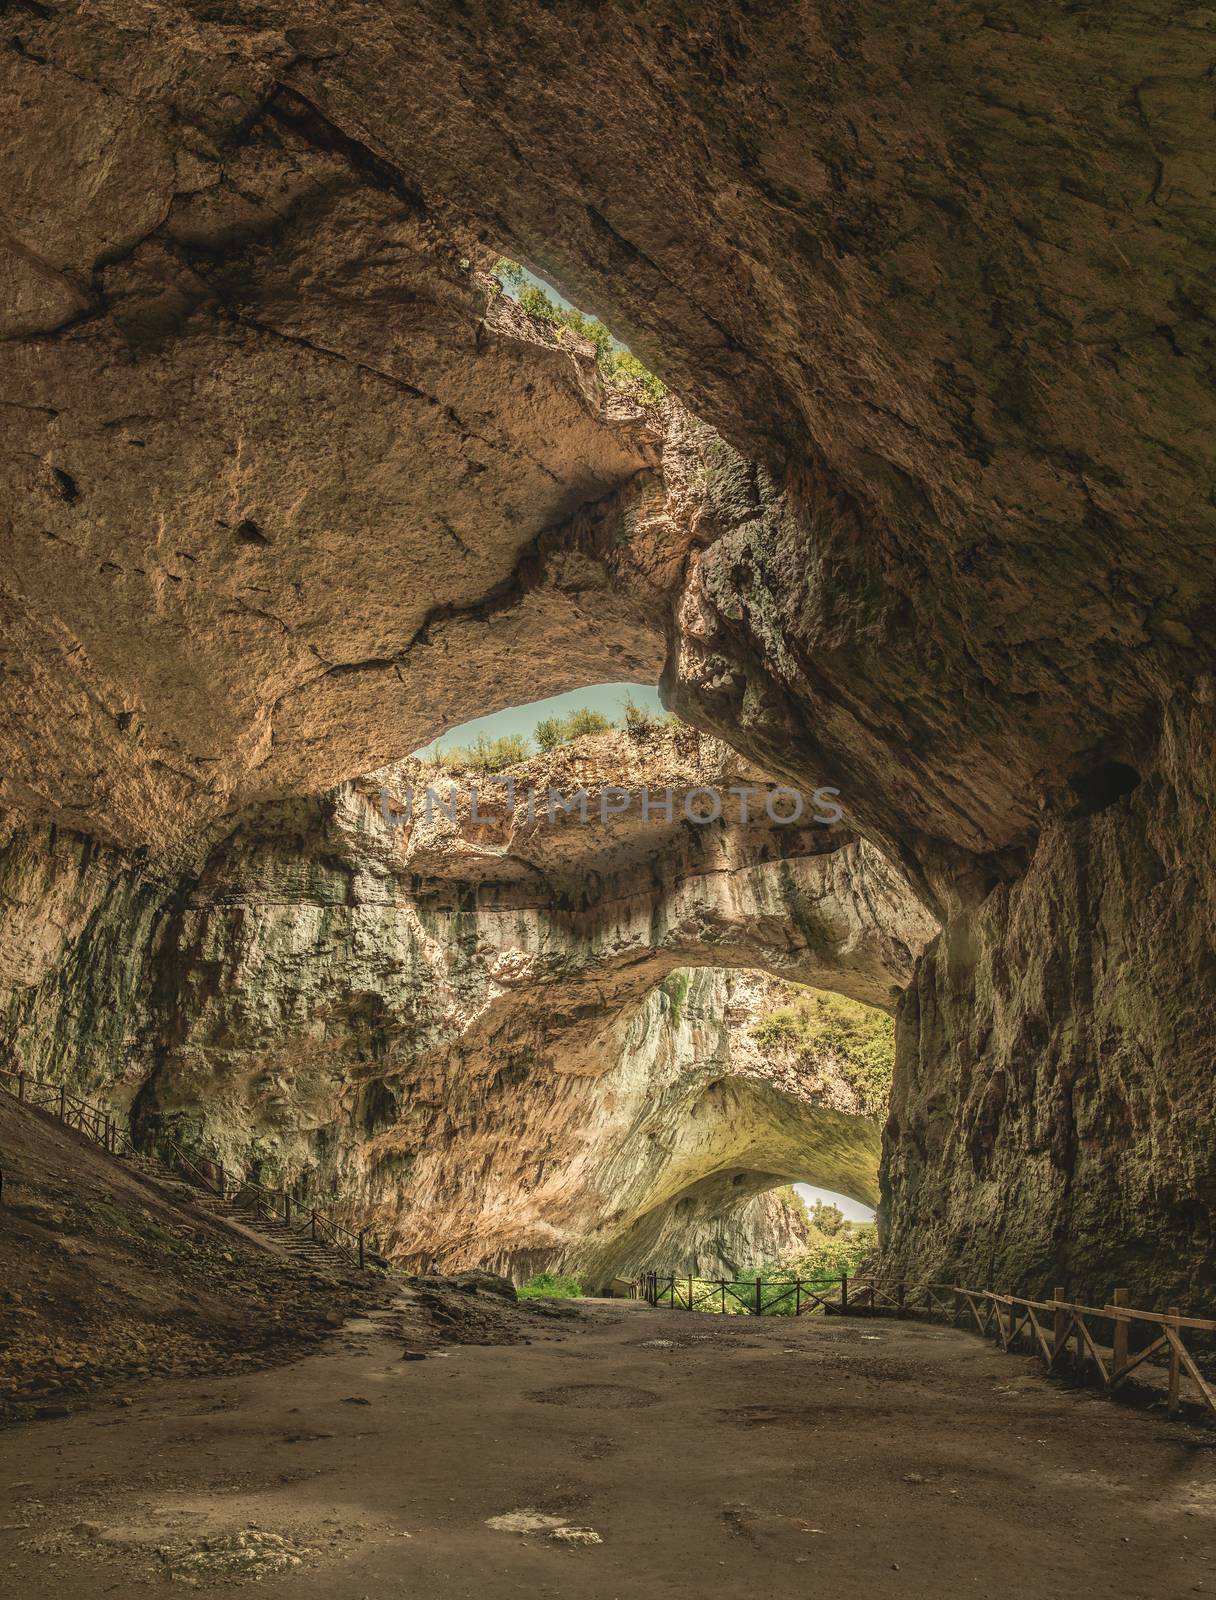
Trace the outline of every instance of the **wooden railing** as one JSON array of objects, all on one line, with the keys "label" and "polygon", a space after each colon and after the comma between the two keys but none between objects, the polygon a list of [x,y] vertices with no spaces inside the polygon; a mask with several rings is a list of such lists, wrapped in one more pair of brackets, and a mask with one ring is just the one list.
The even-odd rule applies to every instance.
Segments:
[{"label": "wooden railing", "polygon": [[1020,1345],[1041,1357],[1049,1373],[1068,1367],[1080,1381],[1096,1380],[1106,1395],[1113,1395],[1151,1362],[1163,1375],[1167,1414],[1175,1417],[1181,1409],[1183,1381],[1190,1383],[1208,1413],[1216,1418],[1216,1387],[1199,1365],[1185,1337],[1207,1339],[1216,1355],[1216,1319],[1182,1315],[1176,1306],[1159,1313],[1131,1307],[1129,1290],[1116,1288],[1109,1304],[1097,1307],[1068,1299],[1065,1288],[1057,1287],[1049,1301],[944,1283],[915,1284],[844,1275],[829,1279],[703,1279],[693,1276],[647,1273],[631,1283],[632,1297],[675,1309],[759,1315],[883,1315],[962,1323],[997,1341],[1006,1352]]},{"label": "wooden railing", "polygon": [[[1106,1394],[1116,1393],[1138,1368],[1151,1361],[1164,1366],[1166,1373],[1166,1406],[1168,1414],[1176,1416],[1181,1408],[1181,1384],[1187,1378],[1210,1414],[1216,1417],[1216,1392],[1184,1341],[1184,1334],[1216,1335],[1216,1320],[1183,1315],[1176,1306],[1160,1312],[1131,1308],[1129,1291],[1116,1288],[1108,1305],[1096,1307],[1067,1299],[1065,1288],[1057,1287],[1050,1301],[953,1286],[931,1285],[927,1289],[955,1296],[955,1314],[965,1316],[980,1333],[995,1338],[1006,1351],[1020,1341],[1042,1357],[1049,1372],[1070,1359],[1075,1374],[1095,1377]],[[1109,1341],[1100,1338],[1097,1324],[1109,1326]]]},{"label": "wooden railing", "polygon": [[[229,1204],[244,1205],[338,1252],[352,1264],[364,1269],[369,1253],[378,1252],[380,1242],[365,1231],[346,1228],[328,1211],[300,1204],[285,1190],[271,1190],[246,1177],[230,1174],[223,1164],[191,1155],[172,1137],[160,1132],[155,1139],[155,1153],[195,1186]],[[143,1155],[114,1114],[57,1085],[23,1072],[0,1067],[0,1089],[6,1090],[20,1103],[47,1111],[101,1145],[110,1154]]]}]

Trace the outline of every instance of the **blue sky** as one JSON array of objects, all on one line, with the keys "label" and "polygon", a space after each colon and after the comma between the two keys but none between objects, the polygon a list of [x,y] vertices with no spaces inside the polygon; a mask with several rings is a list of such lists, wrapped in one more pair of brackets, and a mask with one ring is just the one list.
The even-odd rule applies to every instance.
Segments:
[{"label": "blue sky", "polygon": [[662,708],[656,687],[629,683],[611,683],[594,685],[481,717],[452,729],[415,754],[428,754],[437,747],[446,748],[469,743],[481,734],[493,738],[508,734],[531,735],[537,722],[545,717],[566,714],[577,708],[591,708],[618,722],[622,719],[627,698],[661,715]]},{"label": "blue sky", "polygon": [[792,1186],[810,1206],[817,1200],[838,1206],[847,1220],[873,1221],[875,1213],[872,1209],[852,1199],[826,1190],[815,1188],[803,1183],[797,1183]]}]

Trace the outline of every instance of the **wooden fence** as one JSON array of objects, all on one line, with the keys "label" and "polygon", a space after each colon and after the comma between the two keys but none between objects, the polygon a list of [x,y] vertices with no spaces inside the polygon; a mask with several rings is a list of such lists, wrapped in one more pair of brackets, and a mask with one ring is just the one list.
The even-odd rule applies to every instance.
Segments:
[{"label": "wooden fence", "polygon": [[[287,1190],[270,1190],[248,1178],[230,1173],[222,1163],[191,1155],[169,1136],[160,1133],[155,1140],[156,1155],[194,1186],[224,1202],[285,1225],[338,1252],[353,1265],[365,1268],[369,1251],[378,1250],[378,1241],[369,1237],[366,1230],[352,1230],[339,1223],[329,1211],[297,1203]],[[0,1068],[0,1086],[20,1103],[48,1112],[94,1141],[111,1155],[144,1156],[112,1112],[76,1096],[65,1088],[21,1071]]]},{"label": "wooden fence", "polygon": [[958,1322],[998,1342],[1003,1350],[1023,1349],[1042,1358],[1048,1373],[1068,1368],[1081,1381],[1095,1380],[1107,1395],[1114,1395],[1137,1372],[1146,1377],[1149,1363],[1163,1375],[1166,1410],[1173,1417],[1181,1410],[1183,1382],[1190,1384],[1209,1415],[1216,1418],[1216,1388],[1198,1364],[1194,1344],[1207,1344],[1210,1361],[1216,1353],[1216,1320],[1184,1315],[1174,1306],[1161,1313],[1131,1307],[1127,1289],[1115,1289],[1109,1304],[1097,1307],[1070,1300],[1064,1287],[1057,1287],[1049,1301],[941,1283],[888,1283],[873,1277],[817,1279],[707,1279],[649,1272],[631,1283],[631,1296],[670,1309],[754,1315],[878,1315]]},{"label": "wooden fence", "polygon": [[705,1279],[693,1276],[650,1273],[637,1280],[635,1297],[644,1299],[656,1306],[725,1314],[782,1315],[833,1314],[847,1309],[849,1294],[848,1276],[813,1278],[783,1278]]}]

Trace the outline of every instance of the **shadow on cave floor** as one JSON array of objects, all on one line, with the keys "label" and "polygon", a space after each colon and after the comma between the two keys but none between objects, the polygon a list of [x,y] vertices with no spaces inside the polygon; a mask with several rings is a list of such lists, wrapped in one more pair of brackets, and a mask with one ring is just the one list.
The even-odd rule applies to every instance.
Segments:
[{"label": "shadow on cave floor", "polygon": [[11,1593],[42,1591],[50,1561],[59,1600],[117,1591],[178,1595],[184,1580],[223,1597],[261,1576],[263,1593],[329,1600],[374,1596],[579,1596],[610,1600],[637,1589],[664,1596],[778,1595],[817,1587],[866,1596],[992,1595],[1014,1589],[1024,1599],[1117,1591],[1129,1600],[1190,1592],[1204,1576],[1216,1499],[1185,1429],[1156,1434],[1138,1417],[1045,1384],[1022,1364],[959,1332],[909,1324],[765,1323],[693,1318],[632,1303],[591,1301],[537,1318],[526,1343],[431,1346],[424,1359],[402,1360],[403,1303],[349,1323],[326,1347],[288,1370],[149,1385],[127,1409],[82,1415],[0,1435],[0,1472],[9,1498],[0,1555]]}]

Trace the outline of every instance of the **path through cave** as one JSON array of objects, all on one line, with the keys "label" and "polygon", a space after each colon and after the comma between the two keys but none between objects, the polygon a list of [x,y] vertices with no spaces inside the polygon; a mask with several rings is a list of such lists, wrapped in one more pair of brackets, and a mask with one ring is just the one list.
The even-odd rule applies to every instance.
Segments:
[{"label": "path through cave", "polygon": [[1012,1582],[1029,1600],[1117,1591],[1138,1597],[1204,1593],[1211,1555],[1201,1536],[1212,1485],[1201,1454],[1134,1415],[1049,1389],[1006,1357],[963,1333],[906,1325],[695,1317],[624,1302],[590,1302],[520,1328],[530,1343],[437,1346],[424,1361],[401,1361],[401,1328],[420,1349],[411,1307],[395,1305],[350,1323],[329,1348],[282,1372],[161,1384],[120,1416],[46,1421],[20,1453],[0,1434],[0,1459],[22,1535],[0,1530],[11,1593],[38,1591],[49,1559],[61,1600],[89,1600],[101,1589],[171,1595],[187,1580],[222,1598],[258,1589],[303,1600],[357,1600],[364,1596],[578,1596],[615,1600],[639,1571],[649,1593],[683,1597],[806,1590],[936,1600],[943,1594],[993,1595]]}]

